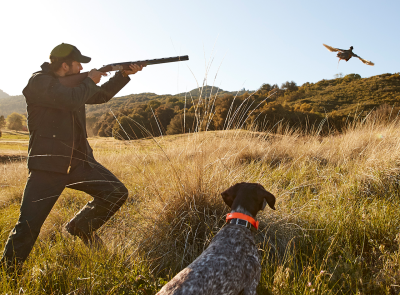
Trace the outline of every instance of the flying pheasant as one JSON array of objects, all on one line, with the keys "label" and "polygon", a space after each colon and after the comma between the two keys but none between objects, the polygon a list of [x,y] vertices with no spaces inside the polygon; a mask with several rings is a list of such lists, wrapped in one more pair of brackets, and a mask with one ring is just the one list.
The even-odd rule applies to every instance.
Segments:
[{"label": "flying pheasant", "polygon": [[350,47],[350,49],[346,50],[336,48],[323,44],[330,52],[338,52],[337,55],[338,58],[339,56],[339,63],[341,59],[342,60],[346,60],[346,62],[352,57],[356,57],[360,59],[364,64],[374,66],[374,63],[370,61],[364,59],[352,52],[353,48],[353,46]]}]

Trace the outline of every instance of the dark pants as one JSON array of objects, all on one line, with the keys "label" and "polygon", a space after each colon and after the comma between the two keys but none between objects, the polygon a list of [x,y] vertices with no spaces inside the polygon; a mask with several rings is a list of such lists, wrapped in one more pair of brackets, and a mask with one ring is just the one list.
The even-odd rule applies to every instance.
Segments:
[{"label": "dark pants", "polygon": [[89,166],[87,163],[78,165],[71,170],[70,174],[63,174],[51,172],[35,170],[31,170],[25,187],[21,206],[19,219],[16,225],[10,234],[4,250],[2,261],[8,265],[21,264],[25,261],[31,251],[45,220],[65,187],[74,189],[85,192],[92,196],[94,199],[86,204],[82,209],[69,223],[69,230],[72,234],[77,233],[84,234],[88,236],[102,226],[120,208],[127,198],[129,192],[124,185],[108,170],[97,162]]}]

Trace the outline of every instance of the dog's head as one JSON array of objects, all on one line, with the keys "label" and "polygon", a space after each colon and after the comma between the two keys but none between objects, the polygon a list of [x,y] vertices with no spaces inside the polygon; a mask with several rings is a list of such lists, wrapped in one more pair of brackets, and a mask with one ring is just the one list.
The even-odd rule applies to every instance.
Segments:
[{"label": "dog's head", "polygon": [[223,192],[221,194],[224,201],[231,209],[236,209],[236,207],[241,206],[243,207],[255,216],[259,210],[264,210],[267,203],[270,208],[275,210],[274,206],[276,201],[275,196],[268,192],[264,188],[261,184],[255,183],[249,183],[241,182],[243,183],[238,183],[232,186]]}]

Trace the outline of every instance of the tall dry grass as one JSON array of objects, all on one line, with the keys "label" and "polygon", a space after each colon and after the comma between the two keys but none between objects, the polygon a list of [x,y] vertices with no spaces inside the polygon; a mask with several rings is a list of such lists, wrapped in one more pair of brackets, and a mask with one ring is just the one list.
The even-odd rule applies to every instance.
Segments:
[{"label": "tall dry grass", "polygon": [[[243,181],[260,183],[277,197],[276,211],[267,210],[258,214],[262,228],[257,235],[263,270],[258,292],[262,294],[392,294],[399,292],[400,240],[399,195],[398,191],[400,148],[399,132],[400,126],[397,121],[385,122],[376,118],[371,118],[348,127],[344,133],[321,136],[317,133],[282,129],[280,134],[237,130],[206,132],[127,142],[93,140],[96,158],[118,176],[128,187],[130,196],[126,204],[99,232],[107,245],[109,252],[90,252],[78,241],[62,232],[62,225],[71,218],[89,198],[81,193],[67,189],[60,198],[45,224],[38,241],[20,277],[15,281],[0,279],[0,290],[4,293],[15,294],[21,289],[28,294],[141,294],[152,294],[167,280],[192,261],[207,247],[213,237],[224,224],[224,217],[229,210],[220,197],[220,193],[232,184]],[[0,246],[3,247],[8,233],[17,217],[18,204],[26,176],[23,163],[0,165],[7,176],[2,175],[0,229]]]}]

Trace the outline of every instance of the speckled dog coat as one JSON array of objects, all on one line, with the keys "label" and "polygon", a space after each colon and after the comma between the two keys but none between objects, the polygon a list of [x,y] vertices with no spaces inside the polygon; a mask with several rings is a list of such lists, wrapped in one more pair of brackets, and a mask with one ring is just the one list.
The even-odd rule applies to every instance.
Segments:
[{"label": "speckled dog coat", "polygon": [[[244,295],[255,295],[257,286],[260,278],[261,268],[257,249],[252,232],[248,228],[238,224],[228,224],[220,230],[206,250],[193,262],[187,267],[179,273],[156,294],[163,295],[199,295],[203,294],[212,295],[238,295],[242,290]],[[267,204],[274,210],[275,198],[272,194],[266,191],[262,185],[255,183],[238,183],[221,193],[223,200],[231,209],[231,213],[241,213],[254,218],[259,210],[263,210]]]},{"label": "speckled dog coat", "polygon": [[169,294],[180,295],[200,295],[198,294],[219,295],[223,294],[230,295],[236,295],[243,290],[245,295],[255,295],[257,286],[260,278],[261,268],[256,246],[253,235],[250,230],[240,225],[232,224],[228,224],[222,228],[214,238],[208,248],[193,262],[179,273],[166,285],[156,294],[163,295]]}]

